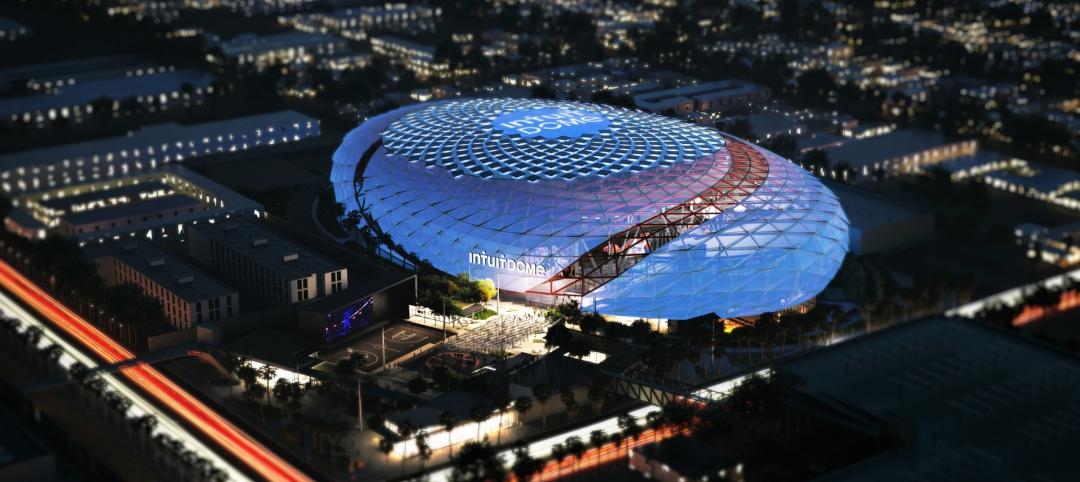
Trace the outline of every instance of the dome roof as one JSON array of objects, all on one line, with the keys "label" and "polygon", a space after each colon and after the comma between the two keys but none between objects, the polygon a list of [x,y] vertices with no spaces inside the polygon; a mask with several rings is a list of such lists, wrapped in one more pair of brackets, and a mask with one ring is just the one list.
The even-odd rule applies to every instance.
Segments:
[{"label": "dome roof", "polygon": [[337,198],[350,210],[361,210],[372,227],[390,236],[400,246],[446,272],[496,280],[500,288],[546,299],[573,297],[587,307],[609,314],[678,319],[713,313],[731,317],[774,311],[806,301],[823,289],[839,267],[847,249],[847,220],[834,195],[809,173],[770,152],[717,131],[657,115],[594,104],[520,99],[483,99],[412,105],[372,118],[348,134],[334,156],[332,178]]}]

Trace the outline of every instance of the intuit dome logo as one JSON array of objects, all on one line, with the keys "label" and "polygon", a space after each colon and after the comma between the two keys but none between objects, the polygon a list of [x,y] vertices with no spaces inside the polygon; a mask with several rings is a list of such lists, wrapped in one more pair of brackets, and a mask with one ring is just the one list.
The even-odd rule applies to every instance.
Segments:
[{"label": "intuit dome logo", "polygon": [[582,109],[539,108],[514,111],[499,116],[493,122],[493,126],[500,131],[509,134],[517,134],[525,138],[541,137],[551,139],[562,137],[576,138],[588,134],[595,134],[608,127],[611,123],[609,119],[600,113]]}]

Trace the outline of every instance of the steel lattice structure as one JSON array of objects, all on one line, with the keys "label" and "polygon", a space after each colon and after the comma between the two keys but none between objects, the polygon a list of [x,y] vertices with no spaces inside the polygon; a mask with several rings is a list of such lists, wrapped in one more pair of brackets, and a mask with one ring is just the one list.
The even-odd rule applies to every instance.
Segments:
[{"label": "steel lattice structure", "polygon": [[520,99],[484,99],[414,105],[374,117],[347,135],[334,157],[332,177],[337,198],[350,210],[361,210],[371,227],[390,236],[401,248],[447,272],[494,279],[500,288],[548,300],[571,297],[602,313],[680,319],[711,313],[732,317],[778,310],[806,301],[825,287],[840,265],[847,249],[847,220],[834,195],[808,173],[776,155],[712,129],[638,111],[581,103]]}]

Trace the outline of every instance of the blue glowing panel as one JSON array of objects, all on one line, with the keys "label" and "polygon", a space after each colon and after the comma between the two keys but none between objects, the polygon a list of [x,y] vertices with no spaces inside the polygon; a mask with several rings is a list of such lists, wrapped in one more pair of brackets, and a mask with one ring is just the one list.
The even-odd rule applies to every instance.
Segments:
[{"label": "blue glowing panel", "polygon": [[347,135],[335,154],[331,178],[337,199],[349,210],[362,210],[377,229],[389,235],[398,245],[444,271],[493,279],[501,289],[557,299],[568,297],[580,300],[585,307],[609,314],[679,319],[710,313],[736,317],[778,310],[803,302],[824,289],[846,255],[848,222],[834,195],[807,172],[769,152],[711,129],[643,112],[592,104],[525,99],[478,99],[413,105],[371,118]]},{"label": "blue glowing panel", "polygon": [[374,320],[374,302],[373,298],[368,297],[355,304],[337,312],[331,313],[327,318],[327,323],[324,334],[324,341],[329,342],[355,332],[362,328],[371,324]]}]

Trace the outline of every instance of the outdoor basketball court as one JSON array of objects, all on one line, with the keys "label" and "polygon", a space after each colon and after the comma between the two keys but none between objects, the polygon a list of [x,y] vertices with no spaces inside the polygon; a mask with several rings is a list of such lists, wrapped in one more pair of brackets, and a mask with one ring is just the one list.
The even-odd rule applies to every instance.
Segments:
[{"label": "outdoor basketball court", "polygon": [[403,356],[429,343],[434,343],[442,340],[442,333],[434,329],[409,323],[397,322],[385,326],[385,351],[382,344],[383,332],[377,330],[362,337],[350,343],[331,356],[331,361],[336,361],[347,358],[357,353],[363,356],[363,362],[356,367],[362,371],[370,371],[382,365],[384,352],[386,359],[386,363],[391,363]]}]

